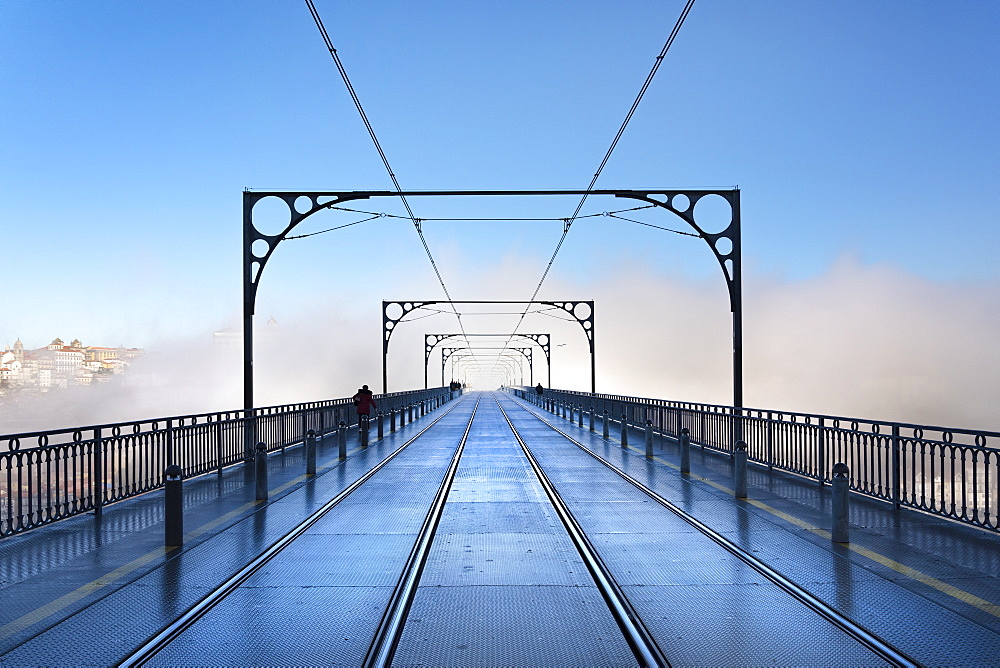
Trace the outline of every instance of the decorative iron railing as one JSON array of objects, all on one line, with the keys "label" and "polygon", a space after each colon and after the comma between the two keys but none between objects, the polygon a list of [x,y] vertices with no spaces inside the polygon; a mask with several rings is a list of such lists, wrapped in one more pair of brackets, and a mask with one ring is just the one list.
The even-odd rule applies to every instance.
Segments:
[{"label": "decorative iron railing", "polygon": [[[342,420],[347,428],[357,427],[356,412],[351,398],[259,408],[250,411],[238,410],[0,436],[0,536],[10,535],[81,513],[100,511],[105,505],[162,487],[165,467],[174,463],[182,467],[186,478],[212,472],[253,458],[255,444],[263,442],[269,452],[299,444],[310,429],[321,435],[337,430]],[[380,412],[393,414],[412,405],[438,405],[453,397],[448,387],[375,395]]]},{"label": "decorative iron railing", "polygon": [[758,409],[548,389],[539,398],[532,387],[509,388],[512,393],[554,411],[565,411],[568,406],[578,411],[593,412],[599,422],[607,412],[609,422],[643,428],[649,420],[656,434],[676,440],[682,428],[689,430],[691,444],[733,455],[737,440],[747,443],[749,461],[766,468],[782,470],[827,484],[831,482],[833,465],[839,462],[849,465],[851,491],[904,507],[941,516],[994,531],[1000,531],[1000,433]]}]

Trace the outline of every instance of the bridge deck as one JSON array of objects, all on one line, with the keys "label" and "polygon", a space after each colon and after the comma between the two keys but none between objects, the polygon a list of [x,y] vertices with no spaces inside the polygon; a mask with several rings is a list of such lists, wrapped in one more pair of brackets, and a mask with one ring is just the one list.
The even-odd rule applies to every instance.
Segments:
[{"label": "bridge deck", "polygon": [[472,412],[476,412],[394,653],[396,665],[635,665],[636,659],[499,408],[506,414],[671,665],[885,665],[885,661],[548,426],[534,412],[603,458],[918,662],[930,665],[996,665],[1000,644],[1000,536],[852,496],[850,546],[829,540],[829,489],[791,476],[751,468],[747,502],[733,499],[730,458],[693,449],[691,476],[678,474],[676,444],[657,442],[652,461],[638,448],[623,449],[614,430],[610,441],[502,394],[475,393],[444,407],[338,462],[334,438],[320,444],[318,476],[306,479],[300,447],[269,458],[270,502],[254,503],[252,467],[241,466],[185,482],[185,547],[167,552],[162,546],[162,494],[157,492],[107,507],[101,517],[77,517],[0,541],[0,662],[9,665],[114,665],[442,414],[427,431],[152,659],[150,665],[361,665]]}]

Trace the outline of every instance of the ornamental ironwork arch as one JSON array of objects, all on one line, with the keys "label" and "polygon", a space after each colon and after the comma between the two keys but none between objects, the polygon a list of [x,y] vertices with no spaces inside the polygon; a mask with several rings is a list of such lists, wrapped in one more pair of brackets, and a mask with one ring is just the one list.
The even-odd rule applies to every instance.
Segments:
[{"label": "ornamental ironwork arch", "polygon": [[549,383],[551,387],[551,335],[547,333],[519,333],[515,334],[505,333],[475,333],[471,334],[455,333],[434,333],[425,335],[424,355],[425,359],[424,372],[425,390],[428,386],[428,379],[429,359],[435,347],[451,339],[460,339],[476,337],[488,337],[492,338],[505,337],[515,337],[529,340],[541,348],[546,357],[548,367]]},{"label": "ornamental ironwork arch", "polygon": [[[523,369],[522,360],[527,356],[522,352],[526,349],[507,348],[508,353],[498,353],[494,356],[488,356],[493,360],[484,365],[479,362],[476,351],[489,350],[484,348],[464,348],[460,349],[445,349],[454,351],[449,355],[457,364],[468,363],[473,365],[476,370],[481,371],[484,366],[488,367],[492,363],[494,369],[498,369],[506,376],[509,370],[510,381],[520,376],[523,382]],[[514,385],[513,381],[505,384]],[[513,353],[523,353],[518,355]]]},{"label": "ornamental ironwork arch", "polygon": [[[706,189],[580,190],[419,191],[243,191],[243,296],[244,372],[244,409],[253,409],[253,339],[252,324],[257,293],[264,268],[278,246],[296,226],[313,214],[352,201],[389,197],[452,196],[497,196],[606,195],[643,201],[671,212],[688,224],[708,245],[720,266],[727,284],[733,321],[733,402],[735,407],[743,406],[742,374],[742,298],[740,190],[736,188],[728,190]],[[260,231],[253,223],[253,208],[260,201],[269,197],[280,199],[288,208],[288,222],[279,234],[267,234]],[[697,221],[696,206],[702,198],[720,196],[730,205],[730,219],[721,232],[709,233]]]},{"label": "ornamental ironwork arch", "polygon": [[[475,304],[479,305],[498,304],[538,304],[550,306],[563,311],[574,319],[581,327],[588,340],[590,354],[591,392],[596,392],[595,362],[594,315],[594,300],[559,301],[537,300],[443,300],[421,301],[382,301],[383,324],[383,352],[382,361],[383,383],[383,393],[387,392],[387,358],[389,343],[396,326],[408,316],[417,311],[436,304]],[[400,312],[398,316],[391,316],[388,310],[393,307],[399,307]],[[425,337],[425,377],[427,357],[430,353],[426,349],[427,341]]]},{"label": "ornamental ironwork arch", "polygon": [[[467,351],[474,355],[475,351],[510,351],[519,353],[527,360],[529,367],[529,376],[530,384],[534,385],[533,376],[533,348],[529,347],[467,347],[442,347],[441,378],[442,387],[445,383],[445,371],[448,360],[455,354],[456,358],[459,352]],[[425,381],[425,390],[427,384]]]}]

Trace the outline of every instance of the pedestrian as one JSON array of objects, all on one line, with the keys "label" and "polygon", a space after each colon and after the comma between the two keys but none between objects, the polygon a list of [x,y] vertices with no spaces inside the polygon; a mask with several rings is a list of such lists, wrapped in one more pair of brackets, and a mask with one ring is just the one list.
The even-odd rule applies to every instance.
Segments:
[{"label": "pedestrian", "polygon": [[539,383],[535,388],[535,392],[539,397],[543,395],[543,387],[541,383]]},{"label": "pedestrian", "polygon": [[359,418],[363,416],[369,418],[372,409],[378,409],[373,397],[373,392],[364,384],[352,398],[356,407],[356,411]]}]

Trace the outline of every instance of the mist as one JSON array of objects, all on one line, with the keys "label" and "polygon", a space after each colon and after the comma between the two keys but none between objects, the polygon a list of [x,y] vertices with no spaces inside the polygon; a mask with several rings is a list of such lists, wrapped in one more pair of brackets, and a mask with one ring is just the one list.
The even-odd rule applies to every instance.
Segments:
[{"label": "mist", "polygon": [[[867,265],[847,255],[823,273],[805,281],[757,274],[744,277],[744,405],[756,408],[1000,431],[1000,352],[996,345],[1000,329],[1000,306],[995,282],[937,282],[918,277],[890,265]],[[718,277],[702,280],[666,274],[641,264],[608,263],[615,270],[597,271],[584,284],[554,276],[546,286],[547,294],[595,300],[597,391],[667,399],[728,405],[732,402],[731,320],[727,295]],[[71,388],[2,406],[0,432],[10,433],[235,409],[242,405],[242,352],[237,334],[226,345],[213,342],[212,333],[155,344],[124,374],[105,386]],[[358,310],[334,309],[276,314],[277,324],[267,325],[259,315],[255,327],[255,404],[263,406],[351,396],[363,383],[381,391],[380,298]],[[519,331],[553,331],[553,387],[589,390],[589,359],[584,338],[577,324],[530,315]],[[390,391],[423,387],[422,337],[425,333],[455,330],[454,316],[442,314],[435,320],[402,323],[391,340],[388,368]],[[509,275],[536,275],[534,264],[510,258],[478,275],[475,298],[489,299],[509,297]],[[535,380],[546,383],[545,358],[535,350]],[[465,319],[467,331],[503,331],[469,317]],[[440,383],[440,357],[434,356],[429,367],[429,385]],[[477,386],[489,390],[499,383],[492,377]]]}]

